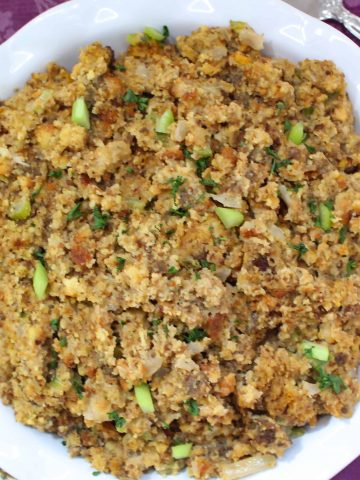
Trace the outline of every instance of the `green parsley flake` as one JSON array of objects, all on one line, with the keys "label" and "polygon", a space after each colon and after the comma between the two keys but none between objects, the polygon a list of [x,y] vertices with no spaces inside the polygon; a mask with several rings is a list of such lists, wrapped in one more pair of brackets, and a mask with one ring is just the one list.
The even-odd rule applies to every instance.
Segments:
[{"label": "green parsley flake", "polygon": [[188,413],[193,416],[198,416],[200,412],[198,404],[196,400],[192,399],[189,399],[184,402],[186,406]]},{"label": "green parsley flake", "polygon": [[177,274],[180,270],[173,266],[169,267],[169,268],[167,272],[169,275],[173,275]]},{"label": "green parsley flake", "polygon": [[141,95],[135,94],[133,90],[129,89],[125,94],[123,97],[124,102],[127,103],[134,103],[138,106],[137,107],[140,112],[146,112],[147,106],[148,106],[149,98]]},{"label": "green parsley flake", "polygon": [[54,170],[49,172],[48,177],[58,179],[62,178],[63,173],[62,170],[58,169],[59,170]]},{"label": "green parsley flake", "polygon": [[291,164],[291,160],[285,159],[286,160],[281,160],[281,159],[276,151],[269,147],[265,147],[265,151],[268,155],[272,157],[272,163],[270,171],[270,175],[277,172],[279,169],[287,166]]},{"label": "green parsley flake", "polygon": [[118,257],[116,258],[117,264],[117,271],[122,271],[124,268],[126,261],[126,259],[122,257]]},{"label": "green parsley flake", "polygon": [[334,392],[334,393],[338,394],[347,387],[344,382],[340,376],[334,375],[327,373],[322,365],[314,367],[318,374],[316,379],[318,383],[321,390],[326,390],[324,389],[331,388]]},{"label": "green parsley flake", "polygon": [[60,324],[60,318],[55,318],[50,321],[50,326],[53,331],[56,332],[58,331]]},{"label": "green parsley flake", "polygon": [[67,338],[65,337],[63,337],[59,339],[59,343],[62,348],[63,348],[67,347],[68,343]]},{"label": "green parsley flake", "polygon": [[215,263],[210,262],[205,259],[201,259],[200,261],[199,259],[199,263],[201,267],[202,268],[206,268],[213,272],[216,271],[216,267]]},{"label": "green parsley flake", "polygon": [[189,215],[188,211],[190,207],[185,207],[181,208],[171,208],[169,211],[170,215],[174,216],[183,217],[184,217]]},{"label": "green parsley flake", "polygon": [[168,181],[171,187],[171,192],[174,200],[174,204],[176,204],[176,196],[179,189],[185,182],[186,180],[185,178],[181,176],[177,176],[176,178],[170,178]]},{"label": "green parsley flake", "polygon": [[125,66],[120,64],[116,64],[115,66],[114,64],[114,68],[115,70],[123,72],[126,71],[126,67]]},{"label": "green parsley flake", "polygon": [[340,244],[344,244],[345,242],[348,231],[348,227],[347,225],[343,225],[340,230],[339,233],[339,242]]},{"label": "green parsley flake", "polygon": [[46,252],[44,248],[40,247],[39,247],[35,249],[33,253],[33,257],[38,260],[45,266],[46,266],[45,257]]},{"label": "green parsley flake", "polygon": [[288,190],[296,193],[302,188],[304,187],[304,185],[298,182],[295,182],[292,186],[288,188]]},{"label": "green parsley flake", "polygon": [[126,422],[125,418],[119,415],[116,411],[112,411],[107,414],[109,419],[110,420],[114,421],[114,424],[117,431],[121,430],[124,426]]},{"label": "green parsley flake", "polygon": [[348,277],[353,274],[355,269],[356,269],[356,263],[354,259],[349,259],[346,265],[346,276]]},{"label": "green parsley flake", "polygon": [[291,129],[292,127],[291,123],[287,118],[284,122],[284,133],[288,133]]},{"label": "green parsley flake", "polygon": [[204,340],[203,339],[208,336],[208,334],[206,330],[202,328],[196,327],[183,334],[183,340],[187,343]]},{"label": "green parsley flake", "polygon": [[291,247],[299,253],[299,256],[301,256],[308,252],[308,247],[307,249],[306,245],[302,242],[298,244],[292,244]]},{"label": "green parsley flake", "polygon": [[83,398],[84,388],[82,378],[76,371],[73,375],[72,380],[72,387],[75,391],[79,398],[81,399]]},{"label": "green parsley flake", "polygon": [[208,187],[210,191],[212,191],[216,188],[220,186],[220,184],[214,181],[211,177],[206,177],[208,178],[201,178],[200,183],[206,187]]},{"label": "green parsley flake", "polygon": [[67,217],[67,221],[69,222],[71,221],[82,217],[83,213],[81,210],[81,206],[82,202],[80,200],[79,203],[78,201],[69,213],[68,213]]},{"label": "green parsley flake", "polygon": [[196,172],[199,177],[201,177],[203,172],[207,169],[210,163],[210,156],[205,156],[195,161],[196,168]]},{"label": "green parsley flake", "polygon": [[110,214],[106,213],[102,213],[99,207],[95,206],[93,210],[93,222],[90,228],[94,231],[102,229],[105,229],[107,225],[110,218]]},{"label": "green parsley flake", "polygon": [[280,101],[276,103],[276,108],[280,111],[285,109],[286,108],[286,104],[282,101]]}]

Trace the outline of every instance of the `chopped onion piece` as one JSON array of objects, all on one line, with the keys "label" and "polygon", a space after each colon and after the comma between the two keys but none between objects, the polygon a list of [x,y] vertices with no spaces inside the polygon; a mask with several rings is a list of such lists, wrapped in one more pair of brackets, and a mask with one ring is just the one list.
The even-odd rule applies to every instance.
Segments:
[{"label": "chopped onion piece", "polygon": [[133,46],[137,45],[143,41],[143,34],[141,33],[136,33],[132,34],[128,34],[127,37],[127,42],[132,46]]},{"label": "chopped onion piece", "polygon": [[242,208],[243,204],[243,201],[241,195],[236,196],[230,193],[224,192],[225,193],[217,194],[212,194],[208,195],[214,200],[220,203],[225,207],[236,208]]},{"label": "chopped onion piece", "polygon": [[283,200],[288,207],[289,207],[292,201],[291,197],[285,185],[279,185],[278,192],[279,197]]},{"label": "chopped onion piece", "polygon": [[276,465],[276,458],[272,455],[265,454],[265,455],[259,454],[252,456],[231,464],[225,464],[220,467],[220,477],[224,480],[237,480],[273,467]]},{"label": "chopped onion piece", "polygon": [[144,34],[149,38],[156,41],[161,42],[165,39],[165,35],[164,35],[159,31],[152,27],[145,27],[144,30]]},{"label": "chopped onion piece", "polygon": [[312,342],[305,340],[301,343],[301,349],[303,353],[307,354],[312,358],[320,361],[327,362],[329,359],[329,349],[327,345],[322,345]]}]

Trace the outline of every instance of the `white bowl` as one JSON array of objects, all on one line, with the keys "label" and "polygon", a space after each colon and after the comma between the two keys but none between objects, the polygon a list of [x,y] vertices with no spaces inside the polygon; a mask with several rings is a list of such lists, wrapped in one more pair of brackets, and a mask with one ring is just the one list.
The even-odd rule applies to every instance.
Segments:
[{"label": "white bowl", "polygon": [[[128,33],[141,31],[146,24],[158,27],[168,24],[172,36],[188,33],[200,25],[227,25],[230,19],[247,21],[260,33],[265,33],[267,53],[296,61],[305,58],[332,59],[344,72],[347,78],[349,94],[357,114],[357,126],[360,126],[360,49],[350,40],[329,26],[302,13],[279,0],[157,0],[152,2],[144,0],[73,0],[48,11],[32,21],[0,47],[0,99],[4,99],[13,93],[15,87],[21,87],[32,72],[43,70],[46,63],[54,60],[68,67],[76,61],[80,47],[97,39],[119,51],[125,48],[125,38]],[[0,405],[0,466],[19,480],[91,480],[93,469],[82,459],[71,459],[59,439],[16,423],[11,408]],[[332,418],[321,420],[320,425],[295,442],[293,446],[279,462],[276,468],[251,477],[255,480],[302,480],[307,479],[328,480],[360,454],[358,435],[360,428],[360,407],[351,419],[343,420]],[[189,477],[182,472],[177,478],[183,480]],[[154,472],[145,477],[161,478]],[[100,474],[99,479],[112,477]]]}]

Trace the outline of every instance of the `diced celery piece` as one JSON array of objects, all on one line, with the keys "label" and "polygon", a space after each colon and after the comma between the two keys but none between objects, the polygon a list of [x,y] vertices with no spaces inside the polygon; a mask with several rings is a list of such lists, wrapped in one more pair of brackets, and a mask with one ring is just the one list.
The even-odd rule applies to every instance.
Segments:
[{"label": "diced celery piece", "polygon": [[14,202],[10,207],[8,215],[10,219],[18,221],[22,220],[26,220],[31,214],[31,205],[30,200],[28,197],[24,196]]},{"label": "diced celery piece", "polygon": [[235,30],[236,31],[240,31],[244,29],[244,28],[248,26],[249,25],[245,22],[241,21],[236,21],[230,20],[230,25],[231,29]]},{"label": "diced celery piece", "polygon": [[292,142],[297,145],[299,145],[303,142],[304,138],[304,128],[303,123],[299,122],[292,126],[289,132],[288,139]]},{"label": "diced celery piece", "polygon": [[87,129],[90,129],[90,117],[88,108],[85,101],[84,97],[78,97],[73,104],[72,109],[72,118],[71,116],[73,123],[74,123]]},{"label": "diced celery piece", "polygon": [[180,459],[188,458],[190,455],[192,448],[192,443],[183,443],[185,444],[181,444],[174,446],[171,447],[172,453],[172,457],[177,460]]},{"label": "diced celery piece", "polygon": [[332,213],[328,206],[323,203],[320,203],[319,208],[319,215],[320,225],[322,229],[326,232],[330,232],[332,225]]},{"label": "diced celery piece", "polygon": [[141,211],[144,210],[145,206],[146,206],[146,202],[137,198],[128,198],[126,202],[130,208]]},{"label": "diced celery piece", "polygon": [[38,300],[42,300],[44,299],[46,295],[46,291],[48,284],[48,275],[46,270],[44,266],[41,261],[37,261],[36,264],[33,276],[33,288],[36,296]]},{"label": "diced celery piece", "polygon": [[144,34],[149,38],[156,41],[160,42],[164,40],[165,38],[165,36],[159,31],[154,28],[148,26],[144,28]]},{"label": "diced celery piece", "polygon": [[312,358],[320,361],[327,362],[329,358],[329,350],[327,345],[320,345],[316,343],[305,340],[301,343],[301,345],[302,351]]},{"label": "diced celery piece", "polygon": [[172,111],[173,110],[167,109],[161,116],[161,117],[156,120],[155,132],[159,133],[168,134],[170,125],[174,122],[174,117]]},{"label": "diced celery piece", "polygon": [[215,212],[226,228],[229,229],[238,226],[242,225],[244,221],[244,215],[239,210],[231,208],[220,207],[216,207]]},{"label": "diced celery piece", "polygon": [[141,409],[144,413],[152,413],[155,411],[152,398],[150,389],[148,385],[149,384],[143,383],[142,384],[135,386],[134,391],[135,389],[135,396],[138,404]]},{"label": "diced celery piece", "polygon": [[136,33],[132,34],[128,34],[127,37],[127,42],[132,46],[133,46],[137,45],[143,41],[143,34],[141,33]]}]

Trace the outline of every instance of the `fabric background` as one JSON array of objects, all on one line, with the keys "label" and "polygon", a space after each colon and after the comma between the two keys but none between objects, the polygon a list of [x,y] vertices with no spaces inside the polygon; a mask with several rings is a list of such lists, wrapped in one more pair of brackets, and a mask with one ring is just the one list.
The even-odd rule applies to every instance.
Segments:
[{"label": "fabric background", "polygon": [[[63,3],[64,0],[0,0],[0,43],[6,40],[22,26],[37,15],[42,12],[58,4]],[[333,480],[360,480],[360,456],[357,460],[336,476]],[[345,6],[354,13],[360,16],[360,0],[344,0]],[[329,21],[329,23],[348,35],[351,38],[360,46],[360,40],[355,39],[352,35],[346,32],[345,28],[333,21]],[[292,0],[285,0],[290,4]],[[0,477],[1,479],[1,470]]]}]

